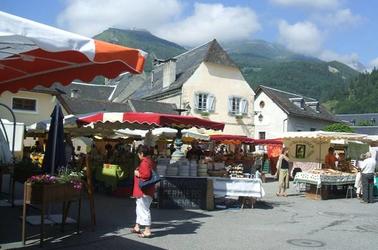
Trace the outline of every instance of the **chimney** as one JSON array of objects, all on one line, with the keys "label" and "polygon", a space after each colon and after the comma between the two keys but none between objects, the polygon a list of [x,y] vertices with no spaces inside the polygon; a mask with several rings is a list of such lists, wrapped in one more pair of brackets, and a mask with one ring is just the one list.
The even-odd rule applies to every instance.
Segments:
[{"label": "chimney", "polygon": [[318,101],[314,101],[312,102],[306,102],[305,104],[311,108],[316,112],[319,113],[320,111],[320,105]]},{"label": "chimney", "polygon": [[302,109],[304,109],[304,103],[305,105],[304,98],[300,97],[295,97],[297,98],[289,98],[289,99],[293,104]]},{"label": "chimney", "polygon": [[170,86],[176,79],[176,59],[172,58],[170,59],[168,59],[163,65],[163,88],[166,88]]},{"label": "chimney", "polygon": [[79,96],[79,90],[77,89],[73,89],[72,88],[70,97],[73,98],[78,98]]}]

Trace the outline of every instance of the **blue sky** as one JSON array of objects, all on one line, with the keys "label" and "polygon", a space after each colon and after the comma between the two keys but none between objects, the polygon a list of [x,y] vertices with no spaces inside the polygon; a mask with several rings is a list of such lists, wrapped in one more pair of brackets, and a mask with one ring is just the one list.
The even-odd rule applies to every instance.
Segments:
[{"label": "blue sky", "polygon": [[188,46],[194,46],[205,42],[215,37],[221,40],[260,39],[283,44],[288,48],[299,53],[315,56],[325,60],[338,60],[354,67],[355,62],[360,61],[368,67],[378,66],[378,37],[377,18],[378,1],[364,0],[230,0],[209,0],[205,1],[179,0],[67,0],[30,0],[26,1],[8,0],[0,0],[0,10],[40,22],[89,36],[99,33],[108,27],[129,28],[144,28],[161,37]]}]

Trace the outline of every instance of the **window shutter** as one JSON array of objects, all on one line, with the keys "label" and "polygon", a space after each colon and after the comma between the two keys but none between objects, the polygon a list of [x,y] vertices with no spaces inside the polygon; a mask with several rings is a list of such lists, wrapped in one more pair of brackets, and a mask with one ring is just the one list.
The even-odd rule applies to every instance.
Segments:
[{"label": "window shutter", "polygon": [[214,95],[209,94],[207,100],[207,104],[206,102],[207,106],[206,109],[208,112],[212,112],[215,111],[215,99]]},{"label": "window shutter", "polygon": [[243,114],[247,114],[248,112],[248,101],[246,99],[242,99],[241,102],[240,109],[240,113]]},{"label": "window shutter", "polygon": [[232,107],[233,97],[229,97],[228,100],[228,111],[229,113],[233,113]]},{"label": "window shutter", "polygon": [[199,106],[199,94],[195,94],[193,99],[194,107],[195,110],[198,110]]}]

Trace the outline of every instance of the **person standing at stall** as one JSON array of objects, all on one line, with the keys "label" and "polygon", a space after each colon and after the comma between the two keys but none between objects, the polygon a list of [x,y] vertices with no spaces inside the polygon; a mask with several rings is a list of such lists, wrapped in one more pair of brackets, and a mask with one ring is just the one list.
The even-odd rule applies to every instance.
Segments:
[{"label": "person standing at stall", "polygon": [[335,155],[335,151],[333,147],[329,147],[328,152],[328,153],[325,157],[325,168],[336,169],[336,163],[337,159]]},{"label": "person standing at stall", "polygon": [[361,171],[362,187],[362,191],[363,201],[369,203],[373,202],[373,194],[374,176],[376,165],[376,160],[371,156],[373,155],[369,152],[368,151],[365,155],[366,159],[361,163],[360,167]]},{"label": "person standing at stall", "polygon": [[[142,190],[139,186],[139,180],[146,181],[150,179],[152,175],[152,171],[156,166],[155,162],[151,158],[151,152],[150,147],[144,145],[140,147],[137,153],[140,160],[140,164],[134,172],[134,180],[133,197],[136,198],[136,222],[135,226],[131,230],[132,233],[137,233],[139,237],[146,238],[151,237],[151,215],[150,206],[152,202],[155,190],[155,186],[153,185]],[[141,226],[144,226],[144,232],[141,231]]]},{"label": "person standing at stall", "polygon": [[289,187],[289,160],[290,162],[288,155],[288,148],[283,148],[281,153],[277,162],[277,171],[275,175],[276,179],[278,176],[279,184],[279,188],[277,193],[275,194],[278,196],[283,196],[287,197],[286,189],[290,188]]}]

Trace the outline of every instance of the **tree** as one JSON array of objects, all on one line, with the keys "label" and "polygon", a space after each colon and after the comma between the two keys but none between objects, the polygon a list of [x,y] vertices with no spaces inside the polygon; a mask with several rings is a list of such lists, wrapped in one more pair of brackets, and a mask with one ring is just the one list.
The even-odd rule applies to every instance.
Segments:
[{"label": "tree", "polygon": [[331,124],[323,128],[324,131],[337,132],[354,132],[354,129],[347,125],[348,124],[342,123],[333,123],[335,124]]}]

